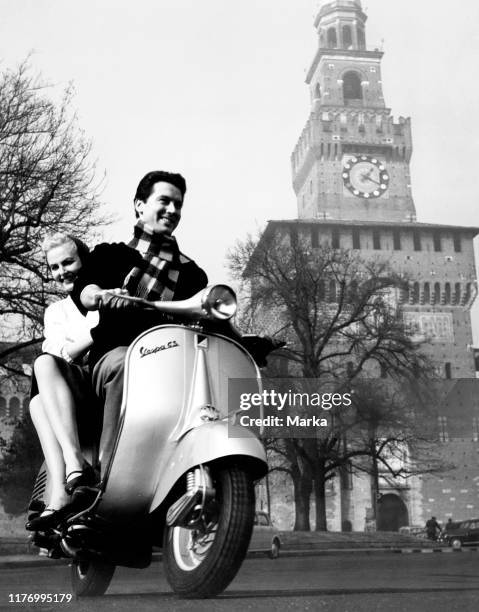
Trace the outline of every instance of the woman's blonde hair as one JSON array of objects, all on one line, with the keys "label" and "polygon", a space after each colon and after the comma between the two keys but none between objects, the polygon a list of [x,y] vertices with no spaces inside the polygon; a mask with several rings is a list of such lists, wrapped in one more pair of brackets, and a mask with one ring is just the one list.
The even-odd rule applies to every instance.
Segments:
[{"label": "woman's blonde hair", "polygon": [[41,245],[41,248],[45,255],[52,249],[65,244],[72,243],[76,246],[79,257],[83,264],[90,251],[88,246],[81,240],[69,234],[58,232],[57,233],[46,236]]}]

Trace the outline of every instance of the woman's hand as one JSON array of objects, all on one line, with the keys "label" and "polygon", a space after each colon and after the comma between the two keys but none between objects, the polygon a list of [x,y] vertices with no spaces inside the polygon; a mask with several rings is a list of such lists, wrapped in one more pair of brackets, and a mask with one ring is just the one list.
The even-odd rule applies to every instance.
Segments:
[{"label": "woman's hand", "polygon": [[80,301],[87,310],[98,310],[103,302],[107,297],[111,297],[111,295],[129,295],[127,290],[122,288],[102,289],[98,286],[93,284],[85,287],[80,294]]}]

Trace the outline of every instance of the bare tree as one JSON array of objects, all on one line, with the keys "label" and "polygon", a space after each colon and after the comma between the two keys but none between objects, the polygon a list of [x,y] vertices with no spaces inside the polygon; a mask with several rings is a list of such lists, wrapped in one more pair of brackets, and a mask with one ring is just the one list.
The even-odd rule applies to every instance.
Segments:
[{"label": "bare tree", "polygon": [[[7,69],[0,73],[0,314],[5,340],[9,321],[17,331],[16,338],[22,346],[37,342],[41,336],[43,309],[56,290],[48,284],[49,279],[40,246],[42,238],[48,233],[63,231],[88,239],[107,220],[99,212],[99,184],[95,182],[95,165],[91,158],[91,144],[79,129],[75,115],[71,113],[72,91],[71,86],[64,91],[58,104],[51,100],[56,90],[43,82],[26,61],[14,70]],[[0,352],[0,363],[4,363],[12,353],[12,345]]]},{"label": "bare tree", "polygon": [[[288,347],[282,350],[281,358],[289,362],[288,375],[317,379],[323,384],[335,384],[338,391],[350,389],[355,379],[366,372],[371,378],[385,373],[395,380],[415,380],[419,373],[425,375],[430,369],[427,359],[419,352],[417,343],[403,324],[400,305],[407,283],[386,261],[362,259],[356,252],[333,248],[325,244],[314,249],[296,232],[266,231],[260,238],[238,243],[229,256],[230,268],[234,276],[242,282],[243,304],[242,325],[288,340]],[[275,468],[290,474],[293,483],[296,509],[295,529],[309,530],[310,495],[313,491],[316,504],[316,530],[326,530],[326,483],[342,469],[351,465],[358,469],[364,469],[364,458],[374,456],[376,461],[385,461],[392,443],[372,445],[371,436],[355,444],[345,443],[345,433],[359,427],[357,411],[352,421],[345,422],[340,410],[331,412],[333,426],[321,437],[278,439],[273,441],[272,447],[280,458]],[[374,440],[379,440],[380,426],[376,425]],[[383,412],[382,422],[388,420]]]}]

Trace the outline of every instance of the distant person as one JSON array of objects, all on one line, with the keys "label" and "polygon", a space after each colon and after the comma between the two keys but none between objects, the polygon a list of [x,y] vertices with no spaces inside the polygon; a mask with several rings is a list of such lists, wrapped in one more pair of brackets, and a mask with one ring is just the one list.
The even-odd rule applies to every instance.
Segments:
[{"label": "distant person", "polygon": [[437,540],[437,535],[441,532],[441,528],[439,524],[436,519],[436,517],[432,516],[426,523],[425,528],[426,526],[427,537],[428,539],[433,540]]},{"label": "distant person", "polygon": [[445,531],[450,531],[454,528],[454,524],[452,520],[452,518],[449,518],[445,526]]}]

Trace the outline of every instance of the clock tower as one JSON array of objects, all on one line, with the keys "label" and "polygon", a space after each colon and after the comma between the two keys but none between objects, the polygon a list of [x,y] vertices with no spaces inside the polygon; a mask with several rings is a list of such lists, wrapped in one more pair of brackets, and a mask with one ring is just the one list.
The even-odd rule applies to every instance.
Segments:
[{"label": "clock tower", "polygon": [[322,1],[314,25],[317,30],[319,46],[305,80],[310,89],[311,113],[291,157],[294,189],[297,197],[299,218],[310,218],[367,221],[415,221],[415,208],[411,193],[409,164],[412,152],[410,119],[400,118],[395,122],[384,102],[381,75],[382,51],[378,48],[369,49],[366,45],[366,16],[359,0]]}]

